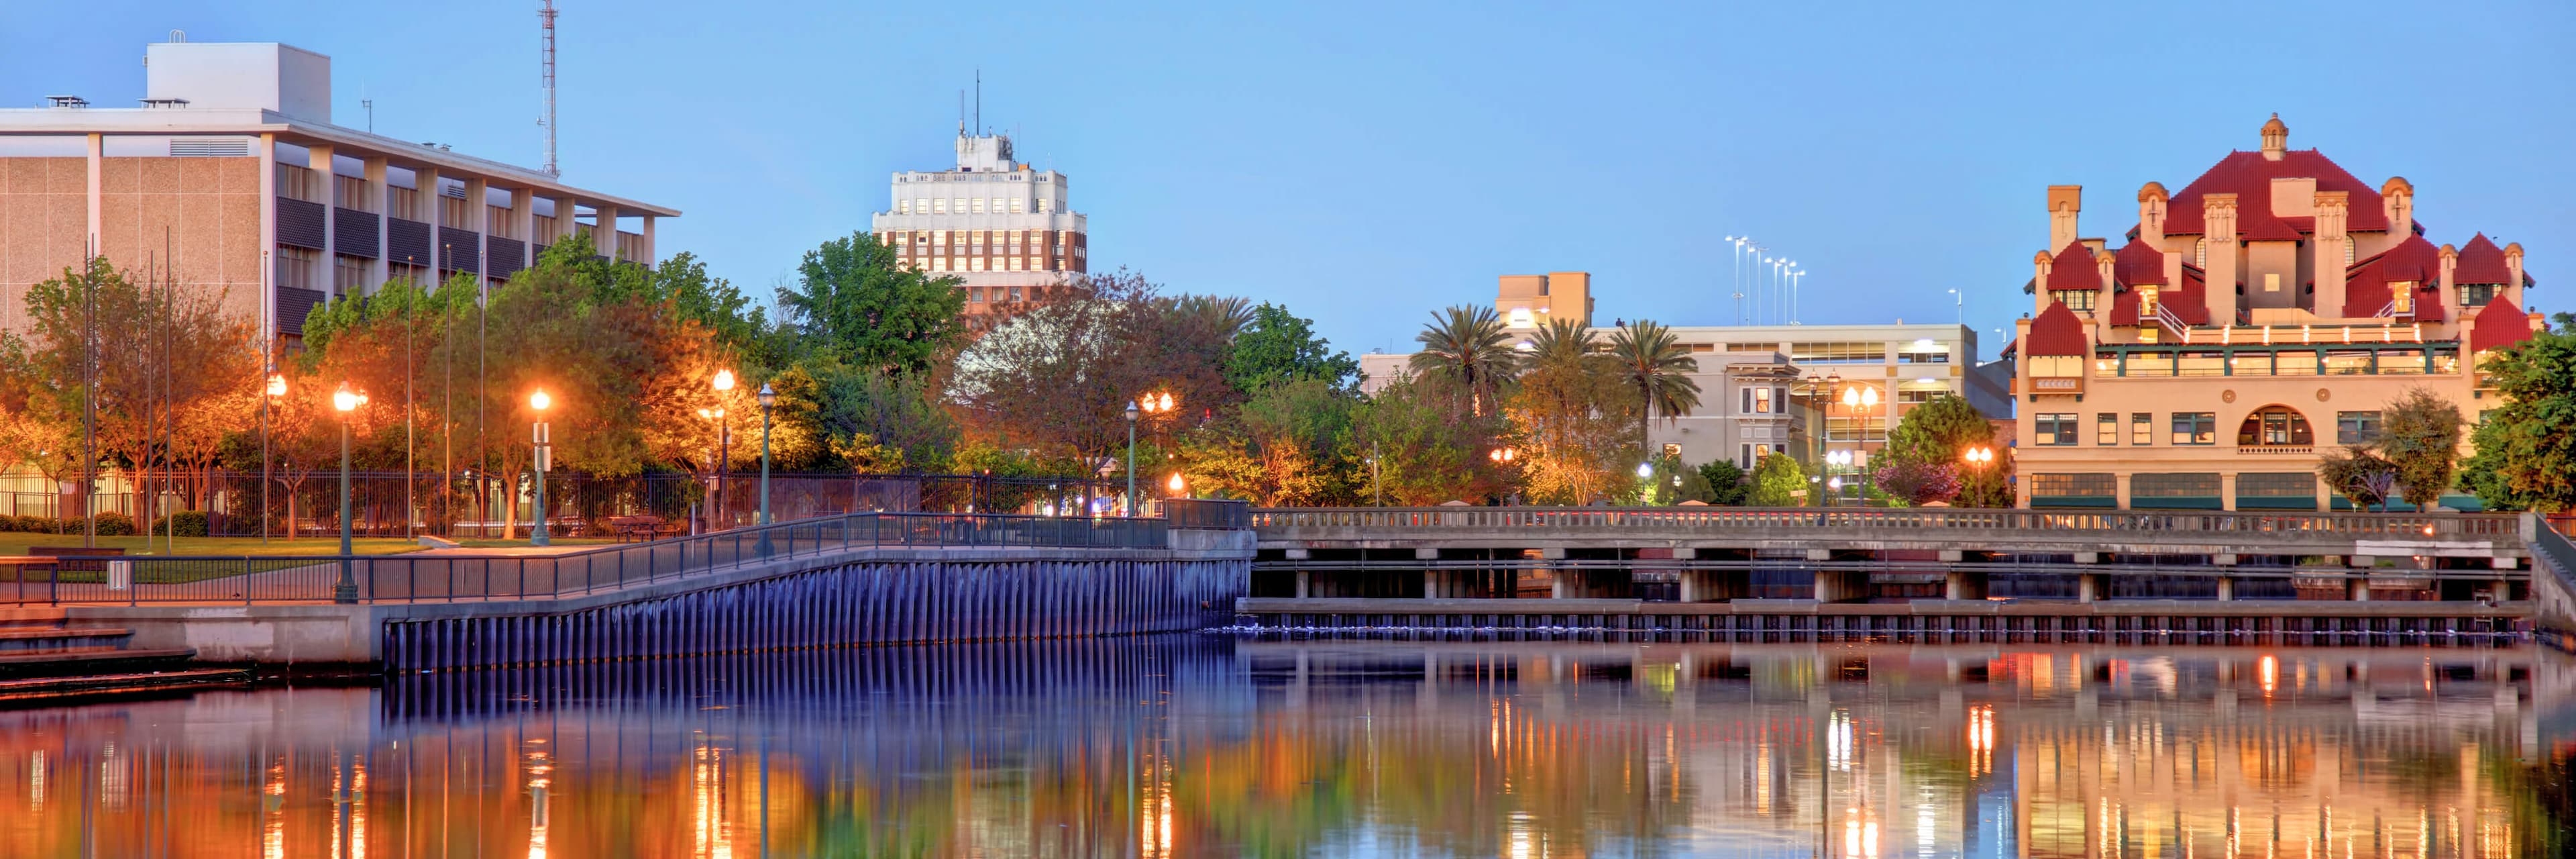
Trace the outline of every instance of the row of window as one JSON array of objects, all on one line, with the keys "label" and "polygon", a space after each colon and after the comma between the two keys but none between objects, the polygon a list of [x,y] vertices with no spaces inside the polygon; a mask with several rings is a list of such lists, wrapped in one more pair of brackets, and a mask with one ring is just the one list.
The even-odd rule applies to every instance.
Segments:
[{"label": "row of window", "polygon": [[[988,244],[997,251],[1006,244],[1016,253],[1025,245],[1033,252],[1043,252],[1051,234],[1058,255],[1066,252],[1072,232],[1029,229],[1017,230],[936,230],[892,231],[879,234],[880,243],[913,253],[950,253],[948,247],[973,248],[973,253],[981,253]],[[965,249],[955,253],[969,253]]]},{"label": "row of window", "polygon": [[[2131,497],[2143,499],[2218,496],[2223,490],[2223,475],[2213,472],[2196,473],[2138,473],[2131,476]],[[2302,472],[2242,472],[2237,474],[2236,494],[2241,498],[2306,498],[2313,501],[2317,488],[2316,475]],[[2031,474],[2029,478],[2034,496],[2053,497],[2116,497],[2118,476],[2108,473],[2073,474]]]},{"label": "row of window", "polygon": [[[2456,374],[2460,370],[2459,350],[2453,346],[2414,348],[2364,348],[2200,350],[2105,350],[2095,356],[2093,374],[2101,378],[2126,377],[2148,378],[2225,376],[2405,375]],[[2054,375],[2035,368],[2034,375]]]},{"label": "row of window", "polygon": [[[2304,446],[2314,444],[2314,433],[2301,412],[2274,405],[2250,414],[2237,430],[2237,446]],[[2123,422],[2121,413],[2095,412],[2095,446],[2121,446],[2125,437],[2129,446],[2151,446],[2154,442],[2156,425],[2153,412],[2131,412]],[[2169,443],[2178,446],[2215,445],[2215,412],[2173,412],[2167,422]],[[2080,413],[2048,413],[2035,415],[2035,444],[2045,446],[2073,446],[2079,443]],[[2380,411],[2342,411],[2337,413],[2337,442],[2346,445],[2374,440],[2380,429]]]},{"label": "row of window", "polygon": [[981,198],[924,198],[897,199],[897,214],[909,215],[988,214],[1024,214],[1033,210],[1037,213],[1044,214],[1055,212],[1055,201],[1049,198],[1001,197]]},{"label": "row of window", "polygon": [[921,270],[941,273],[954,272],[980,272],[1061,271],[1066,267],[1061,264],[1050,267],[1044,257],[1032,256],[1027,257],[1011,256],[1007,257],[973,257],[952,259],[948,257],[933,257],[907,262]]}]

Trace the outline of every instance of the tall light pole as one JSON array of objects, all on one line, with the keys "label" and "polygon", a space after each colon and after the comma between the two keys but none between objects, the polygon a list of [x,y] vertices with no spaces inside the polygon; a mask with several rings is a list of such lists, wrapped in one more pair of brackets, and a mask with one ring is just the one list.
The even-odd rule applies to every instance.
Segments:
[{"label": "tall light pole", "polygon": [[344,380],[333,395],[333,406],[340,416],[343,429],[339,489],[340,510],[339,519],[340,553],[339,578],[332,593],[335,603],[347,604],[356,602],[357,593],[350,557],[353,553],[352,542],[352,501],[350,467],[351,421],[354,411],[367,402],[366,394],[352,390]]},{"label": "tall light pole", "polygon": [[[727,477],[729,470],[729,420],[724,409],[720,407],[714,411],[719,423],[719,461],[716,480],[716,504],[709,518],[711,529],[725,512]],[[713,376],[712,387],[721,403],[735,386],[735,375],[730,369],[721,369]]]},{"label": "tall light pole", "polygon": [[761,525],[771,524],[769,480],[770,472],[770,437],[771,415],[777,396],[770,384],[765,382],[756,395],[762,412],[762,427],[761,472],[759,488],[760,498],[758,521]]},{"label": "tall light pole", "polygon": [[261,540],[267,543],[269,536],[271,463],[268,415],[271,405],[286,393],[287,382],[284,376],[275,372],[273,361],[268,367],[269,371],[260,413],[260,429],[263,463],[261,487]]},{"label": "tall light pole", "polygon": [[1954,324],[1964,324],[1964,296],[1960,289],[1953,288],[1948,291],[1954,296]]},{"label": "tall light pole", "polygon": [[549,394],[541,388],[531,394],[529,403],[536,419],[532,422],[534,499],[536,508],[535,522],[531,534],[531,546],[550,546],[547,526],[548,512],[545,479],[550,467],[550,424],[544,420],[545,412],[550,408],[552,400]]},{"label": "tall light pole", "polygon": [[1136,484],[1135,461],[1136,428],[1140,410],[1136,401],[1130,401],[1126,406],[1123,413],[1127,426],[1127,447],[1126,458],[1127,490],[1124,499],[1125,516],[1132,518],[1136,516]]},{"label": "tall light pole", "polygon": [[1749,239],[1743,236],[1728,235],[1724,239],[1731,244],[1730,259],[1730,269],[1732,296],[1735,301],[1738,314],[1738,325],[1745,324],[1741,271],[1741,262],[1743,246]]},{"label": "tall light pole", "polygon": [[1792,262],[1793,269],[1787,273],[1790,279],[1790,325],[1798,325],[1802,324],[1799,318],[1799,290],[1804,273],[1803,269],[1793,268],[1796,264]]}]

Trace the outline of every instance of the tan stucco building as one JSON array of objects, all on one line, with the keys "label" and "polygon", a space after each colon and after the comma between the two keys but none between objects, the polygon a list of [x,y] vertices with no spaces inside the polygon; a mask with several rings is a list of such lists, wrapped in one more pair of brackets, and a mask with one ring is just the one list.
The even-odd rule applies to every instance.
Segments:
[{"label": "tan stucco building", "polygon": [[2471,421],[2495,403],[2475,369],[2483,352],[2531,337],[2541,315],[2527,312],[2523,248],[2475,234],[2456,244],[2436,244],[2413,216],[2414,187],[2402,177],[2368,185],[2315,150],[2289,150],[2286,126],[2276,117],[2262,127],[2258,151],[2235,151],[2177,193],[2149,181],[2136,194],[2136,223],[2116,246],[2080,233],[2081,187],[2051,186],[2046,197],[2050,244],[2033,259],[2032,314],[2018,321],[2014,352],[2019,500],[2027,506],[2318,510],[2346,503],[2314,476],[2321,452],[2375,434],[2381,408],[2409,388],[2422,386],[2456,402]]}]

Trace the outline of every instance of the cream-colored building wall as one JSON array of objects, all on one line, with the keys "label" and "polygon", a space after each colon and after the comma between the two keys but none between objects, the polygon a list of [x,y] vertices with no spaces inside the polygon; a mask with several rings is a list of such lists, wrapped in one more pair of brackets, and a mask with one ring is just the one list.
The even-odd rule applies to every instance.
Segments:
[{"label": "cream-colored building wall", "polygon": [[[2437,375],[2357,375],[2258,377],[2088,378],[2082,399],[2060,395],[2024,396],[2015,418],[2017,491],[2020,506],[2030,506],[2034,474],[2115,474],[2119,507],[2132,507],[2132,479],[2136,474],[2215,473],[2221,475],[2221,500],[2226,509],[2236,509],[2237,473],[2315,472],[2323,454],[2337,449],[2338,412],[2380,411],[2410,388],[2425,387],[2457,404],[2464,418],[2474,423],[2481,410],[2498,405],[2492,398],[2475,396],[2473,375],[2464,364],[2461,373]],[[2238,431],[2247,417],[2274,405],[2290,407],[2306,418],[2314,443],[2304,446],[2239,446]],[[2215,443],[2208,445],[2173,445],[2172,414],[2214,412]],[[2040,445],[2037,427],[2041,414],[2076,414],[2078,442],[2072,446]],[[2136,412],[2151,413],[2149,445],[2132,445],[2130,418]],[[2097,437],[2097,414],[2117,415],[2118,444],[2102,445]],[[2318,486],[2318,507],[2324,509],[2335,495],[2329,487]],[[2026,358],[2021,379],[2028,384]]]}]

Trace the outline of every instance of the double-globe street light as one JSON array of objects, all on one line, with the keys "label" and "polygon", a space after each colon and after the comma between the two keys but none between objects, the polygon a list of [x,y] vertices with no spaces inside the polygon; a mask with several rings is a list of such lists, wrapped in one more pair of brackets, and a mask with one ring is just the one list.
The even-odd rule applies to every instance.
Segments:
[{"label": "double-globe street light", "polygon": [[[1135,461],[1136,425],[1142,413],[1169,414],[1176,406],[1176,399],[1168,392],[1157,393],[1148,393],[1125,405],[1124,416],[1128,425],[1126,516],[1133,517],[1138,516]],[[1179,490],[1180,478],[1177,472],[1172,479],[1175,493]]]},{"label": "double-globe street light", "polygon": [[[736,384],[735,374],[729,369],[721,369],[713,376],[712,387],[717,394],[719,406],[713,410],[712,416],[719,423],[718,446],[718,460],[716,476],[716,503],[708,518],[711,530],[717,529],[718,517],[725,512],[727,482],[726,478],[729,471],[729,419],[721,404]],[[707,416],[707,410],[701,410],[701,416]]]},{"label": "double-globe street light", "polygon": [[[350,465],[351,423],[354,412],[368,402],[364,392],[354,391],[343,381],[333,395],[333,408],[340,414],[342,426],[340,482],[339,489],[340,512],[339,517],[340,557],[338,582],[333,586],[334,603],[348,604],[357,602],[357,590],[352,569],[352,498]],[[272,384],[272,391],[283,386]]]}]

